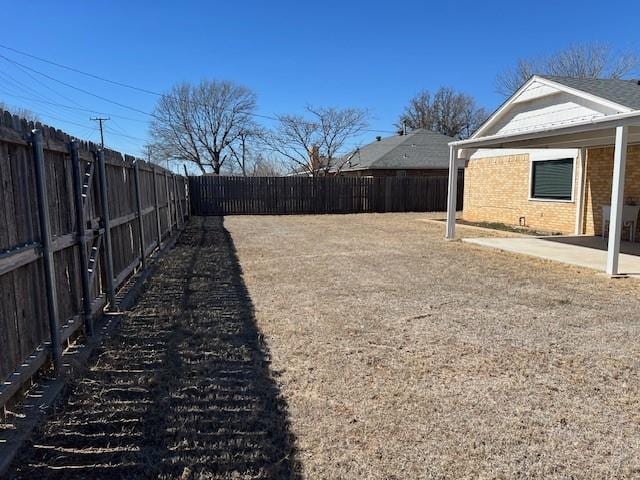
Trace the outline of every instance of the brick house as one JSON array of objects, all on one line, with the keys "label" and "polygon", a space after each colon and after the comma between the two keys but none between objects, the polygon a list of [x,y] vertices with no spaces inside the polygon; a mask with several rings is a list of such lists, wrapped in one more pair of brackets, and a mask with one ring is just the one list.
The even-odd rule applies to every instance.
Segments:
[{"label": "brick house", "polygon": [[[492,115],[469,140],[450,142],[450,168],[466,162],[463,219],[471,221],[494,222],[529,227],[536,230],[575,235],[602,235],[604,224],[613,226],[608,246],[607,272],[615,274],[621,239],[633,239],[631,228],[635,221],[636,240],[640,238],[639,221],[631,218],[629,212],[637,212],[640,205],[640,84],[637,80],[581,79],[535,75],[529,80]],[[446,238],[453,238],[455,230],[455,216],[449,208]],[[450,194],[457,190],[449,179]]]}]

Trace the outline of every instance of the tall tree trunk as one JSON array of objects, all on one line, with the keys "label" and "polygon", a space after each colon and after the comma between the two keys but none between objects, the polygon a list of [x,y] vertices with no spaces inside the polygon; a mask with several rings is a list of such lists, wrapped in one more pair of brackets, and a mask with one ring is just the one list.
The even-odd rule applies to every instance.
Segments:
[{"label": "tall tree trunk", "polygon": [[220,158],[220,154],[219,152],[215,152],[214,151],[212,160],[213,173],[219,176],[221,167]]},{"label": "tall tree trunk", "polygon": [[246,136],[242,134],[241,139],[242,145],[241,143],[242,152],[241,165],[242,175],[246,177],[247,176],[246,169]]}]

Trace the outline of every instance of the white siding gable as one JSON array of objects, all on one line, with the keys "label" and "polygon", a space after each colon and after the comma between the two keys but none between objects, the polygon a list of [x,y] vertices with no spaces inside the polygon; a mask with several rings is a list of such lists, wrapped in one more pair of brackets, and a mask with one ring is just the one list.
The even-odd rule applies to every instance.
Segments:
[{"label": "white siding gable", "polygon": [[573,90],[558,84],[539,77],[534,77],[490,118],[488,122],[475,133],[473,138],[480,138],[493,135],[507,135],[568,125],[573,123],[582,122],[609,115],[628,111],[627,108],[577,90]]},{"label": "white siding gable", "polygon": [[520,103],[529,101],[546,96],[554,94],[560,92],[557,88],[543,83],[539,81],[535,81],[515,98],[513,103]]},{"label": "white siding gable", "polygon": [[588,100],[563,92],[558,92],[551,95],[547,95],[525,102],[515,103],[493,126],[487,134],[501,134],[516,133],[553,126],[565,125],[571,123],[585,121],[618,112],[611,108],[600,105]]}]

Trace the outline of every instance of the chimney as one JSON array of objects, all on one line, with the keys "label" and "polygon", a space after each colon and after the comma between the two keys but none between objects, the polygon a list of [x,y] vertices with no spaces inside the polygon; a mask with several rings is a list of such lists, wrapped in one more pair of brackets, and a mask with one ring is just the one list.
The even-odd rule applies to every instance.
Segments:
[{"label": "chimney", "polygon": [[309,151],[310,161],[311,171],[315,171],[319,170],[321,166],[320,163],[319,146],[317,145],[313,145]]}]

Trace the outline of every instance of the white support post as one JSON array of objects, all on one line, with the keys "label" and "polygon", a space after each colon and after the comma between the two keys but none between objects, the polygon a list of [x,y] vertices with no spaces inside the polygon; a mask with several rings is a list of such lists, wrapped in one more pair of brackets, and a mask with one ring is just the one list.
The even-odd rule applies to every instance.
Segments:
[{"label": "white support post", "polygon": [[624,193],[625,171],[627,151],[628,135],[628,126],[618,126],[616,130],[613,173],[610,217],[608,249],[606,269],[607,274],[613,276],[618,275],[618,266],[622,227],[622,216]]},{"label": "white support post", "polygon": [[457,189],[458,179],[457,156],[457,150],[455,146],[450,146],[449,173],[448,191],[447,212],[446,233],[445,238],[452,241],[455,237],[455,228],[457,204]]},{"label": "white support post", "polygon": [[577,177],[576,193],[575,202],[576,208],[575,231],[575,235],[582,235],[583,231],[584,206],[585,200],[586,170],[586,160],[587,148],[581,148],[579,154],[579,161],[577,164],[579,169]]}]

